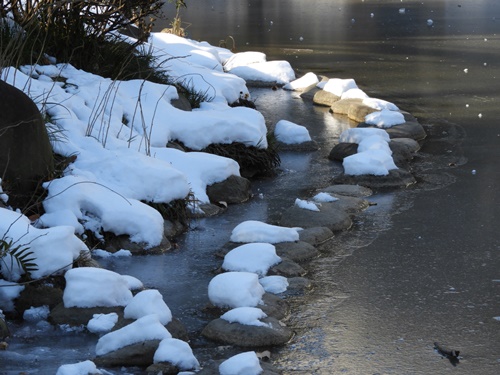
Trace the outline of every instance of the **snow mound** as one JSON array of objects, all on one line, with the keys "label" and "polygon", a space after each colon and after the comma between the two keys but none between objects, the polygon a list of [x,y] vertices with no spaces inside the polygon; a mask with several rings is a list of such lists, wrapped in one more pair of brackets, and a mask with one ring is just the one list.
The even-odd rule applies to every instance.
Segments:
[{"label": "snow mound", "polygon": [[172,320],[172,314],[168,306],[164,301],[162,296],[158,290],[151,289],[142,291],[135,295],[131,301],[127,305],[124,310],[124,318],[129,319],[137,319],[150,314],[156,314],[161,324],[166,325]]},{"label": "snow mound", "polygon": [[101,356],[129,345],[142,342],[149,340],[162,340],[172,337],[168,330],[159,322],[157,314],[152,314],[143,317],[120,329],[109,333],[101,337],[98,341],[96,347],[96,355]]},{"label": "snow mound", "polygon": [[403,114],[399,112],[393,111],[387,109],[383,109],[383,110],[369,114],[365,116],[365,122],[370,125],[375,125],[380,128],[388,128],[405,123],[406,122]]},{"label": "snow mound", "polygon": [[275,248],[272,244],[264,243],[249,243],[235,248],[225,255],[222,267],[224,270],[231,271],[241,271],[255,273],[261,276],[265,276],[271,267],[281,262],[281,258],[277,256]]},{"label": "snow mound", "polygon": [[245,352],[234,356],[221,363],[219,367],[219,371],[220,375],[260,375],[263,371],[256,353],[252,351],[253,352]]},{"label": "snow mound", "polygon": [[270,326],[270,324],[259,321],[267,316],[260,308],[252,307],[239,307],[228,311],[220,317],[220,318],[229,322],[230,323],[237,323],[245,325],[262,326]]},{"label": "snow mound", "polygon": [[308,72],[303,76],[284,85],[282,89],[289,90],[300,90],[312,85],[316,85],[319,81],[318,77],[315,73],[311,72]]},{"label": "snow mound", "polygon": [[262,297],[265,292],[259,281],[258,277],[255,273],[243,272],[227,272],[216,276],[210,281],[208,288],[208,297],[212,304],[219,307],[227,307],[231,308],[242,307],[254,307],[262,302]]},{"label": "snow mound", "polygon": [[306,127],[294,123],[286,120],[279,120],[276,125],[274,132],[277,140],[283,143],[288,144],[298,144],[306,142],[311,140],[310,134]]},{"label": "snow mound", "polygon": [[105,269],[89,267],[84,267],[80,268],[74,268],[65,273],[66,285],[63,296],[63,300],[65,308],[76,307],[82,308],[99,307],[125,306],[131,301],[133,297],[126,279],[119,274]]},{"label": "snow mound", "polygon": [[289,285],[287,278],[282,276],[276,275],[268,276],[259,279],[260,284],[263,286],[264,290],[268,293],[277,294],[282,293],[286,291]]},{"label": "snow mound", "polygon": [[316,203],[310,201],[304,200],[302,200],[298,198],[296,198],[294,205],[300,208],[308,210],[313,211],[319,212],[320,210]]},{"label": "snow mound", "polygon": [[358,87],[353,79],[345,79],[334,78],[330,79],[324,84],[322,89],[333,94],[341,98],[343,93],[351,89],[357,89]]},{"label": "snow mound", "polygon": [[66,364],[59,367],[55,375],[86,375],[91,374],[95,375],[102,374],[104,373],[97,369],[96,365],[90,360],[85,361],[74,364]]},{"label": "snow mound", "polygon": [[299,240],[299,236],[298,232],[302,228],[292,228],[277,226],[258,221],[249,220],[238,224],[233,230],[230,239],[233,242],[245,243],[252,242],[265,242],[273,244],[283,242],[294,242]]},{"label": "snow mound", "polygon": [[165,362],[173,364],[181,370],[199,370],[200,366],[198,361],[195,357],[188,343],[178,339],[170,338],[161,340],[159,346],[154,355],[154,363]]}]

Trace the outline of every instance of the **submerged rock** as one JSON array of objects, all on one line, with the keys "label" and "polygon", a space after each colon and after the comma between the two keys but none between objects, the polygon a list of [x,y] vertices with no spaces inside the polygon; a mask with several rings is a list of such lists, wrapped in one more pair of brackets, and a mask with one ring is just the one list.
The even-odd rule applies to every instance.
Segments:
[{"label": "submerged rock", "polygon": [[302,241],[310,244],[313,246],[317,246],[329,240],[334,237],[333,233],[329,228],[325,227],[314,227],[308,228],[302,230],[298,232],[300,241]]},{"label": "submerged rock", "polygon": [[380,189],[403,188],[416,183],[416,181],[413,175],[404,169],[394,169],[389,171],[389,174],[385,176],[365,175],[351,175],[341,174],[334,179],[334,182],[341,184],[345,184],[362,185],[371,189]]},{"label": "submerged rock", "polygon": [[332,231],[332,232],[345,230],[350,228],[352,224],[351,219],[348,214],[341,209],[334,203],[323,203],[319,211],[313,211],[300,208],[294,205],[285,211],[282,216],[280,221],[280,225],[290,227],[300,227],[304,228],[321,227],[326,227]]},{"label": "submerged rock", "polygon": [[296,242],[284,242],[275,244],[276,252],[278,256],[287,258],[295,262],[299,262],[312,259],[319,255],[319,251],[312,245],[306,242],[302,241]]}]

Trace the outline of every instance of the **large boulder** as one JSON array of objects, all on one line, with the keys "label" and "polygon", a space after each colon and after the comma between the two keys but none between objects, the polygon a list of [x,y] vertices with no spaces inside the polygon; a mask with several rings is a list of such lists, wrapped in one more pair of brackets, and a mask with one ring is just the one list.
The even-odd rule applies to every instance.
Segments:
[{"label": "large boulder", "polygon": [[39,184],[54,173],[54,163],[52,149],[43,119],[35,103],[25,94],[20,90],[0,80],[0,169],[3,180],[10,190],[29,199]]},{"label": "large boulder", "polygon": [[319,256],[319,251],[312,245],[306,242],[302,241],[296,242],[284,242],[276,244],[275,245],[276,252],[278,256],[287,258],[295,262],[300,262],[312,259]]},{"label": "large boulder", "polygon": [[347,114],[349,118],[350,119],[357,122],[364,122],[367,115],[377,111],[377,110],[371,107],[361,103],[354,103],[349,106]]},{"label": "large boulder", "polygon": [[347,99],[343,99],[335,102],[330,106],[330,112],[331,112],[335,114],[348,115],[350,107],[353,105],[359,105],[362,103],[362,99],[356,98],[351,98]]},{"label": "large boulder", "polygon": [[319,90],[314,94],[313,99],[313,103],[319,105],[330,107],[333,103],[337,102],[340,98],[340,97],[330,92],[323,90]]},{"label": "large boulder", "polygon": [[204,328],[201,334],[208,339],[218,342],[243,347],[252,347],[256,348],[281,345],[285,344],[293,337],[293,332],[288,328],[283,325],[276,319],[271,317],[267,317],[260,320],[268,325],[257,326],[255,325],[246,325],[235,322],[231,323],[223,319],[219,318],[212,321]]},{"label": "large boulder", "polygon": [[118,367],[127,366],[125,367],[136,366],[145,367],[153,364],[153,358],[161,340],[154,339],[152,340],[146,340],[126,346],[101,356],[97,356],[94,360],[95,364],[101,367]]}]

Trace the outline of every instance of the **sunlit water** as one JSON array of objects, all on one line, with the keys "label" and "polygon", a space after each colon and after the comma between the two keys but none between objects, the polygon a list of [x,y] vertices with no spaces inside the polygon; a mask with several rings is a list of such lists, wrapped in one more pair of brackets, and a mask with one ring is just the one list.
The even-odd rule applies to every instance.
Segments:
[{"label": "sunlit water", "polygon": [[[500,374],[500,323],[493,318],[500,315],[500,271],[498,227],[499,137],[500,3],[494,0],[434,1],[399,1],[212,0],[191,0],[181,14],[189,37],[217,44],[235,39],[237,50],[264,50],[270,59],[287,59],[299,74],[311,71],[331,77],[352,78],[371,96],[390,100],[423,119],[431,136],[415,163],[419,184],[411,189],[377,195],[369,199],[378,204],[357,217],[353,228],[321,247],[323,256],[306,265],[315,288],[305,296],[291,297],[292,315],[288,323],[297,333],[290,345],[272,351],[272,360],[286,374]],[[307,126],[322,149],[308,153],[282,153],[282,166],[276,178],[253,182],[254,197],[250,202],[230,207],[223,216],[193,221],[191,230],[179,239],[179,248],[168,254],[101,261],[106,268],[138,277],[147,287],[159,289],[175,316],[187,326],[195,353],[203,364],[211,358],[225,358],[231,351],[224,352],[199,337],[199,332],[211,317],[202,312],[207,303],[207,285],[222,261],[213,254],[228,241],[232,229],[243,220],[277,221],[282,211],[314,189],[328,185],[341,166],[325,159],[341,131],[350,125],[345,118],[332,116],[327,109],[315,107],[289,92],[252,88],[252,96],[270,127],[282,118]],[[60,365],[93,358],[96,336],[64,331],[43,325],[11,327],[14,334],[8,351],[0,352],[0,375],[24,372],[32,374],[53,374]],[[456,367],[433,351],[433,341],[461,350],[463,358]],[[138,368],[115,373],[142,373]],[[157,30],[168,26],[168,21],[157,24]],[[171,5],[166,6],[167,15],[173,15]]]}]

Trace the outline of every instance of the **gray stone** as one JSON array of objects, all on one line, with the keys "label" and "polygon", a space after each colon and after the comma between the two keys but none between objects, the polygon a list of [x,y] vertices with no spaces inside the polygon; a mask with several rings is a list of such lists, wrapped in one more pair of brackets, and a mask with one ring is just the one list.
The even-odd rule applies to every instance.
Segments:
[{"label": "gray stone", "polygon": [[287,318],[290,314],[290,307],[287,301],[271,293],[265,293],[262,298],[263,304],[256,306],[259,308],[267,315],[276,319],[281,320]]},{"label": "gray stone", "polygon": [[[358,197],[346,196],[333,193],[329,193],[339,199],[338,200],[327,204],[330,204],[345,212],[349,214],[355,214],[360,212],[364,210],[369,207],[369,202],[366,200]],[[323,206],[326,203],[322,203]]]},{"label": "gray stone", "polygon": [[216,216],[226,211],[227,207],[225,205],[221,204],[203,203],[198,206],[198,208],[203,212],[191,212],[189,213],[189,217],[194,218],[209,217]]},{"label": "gray stone", "polygon": [[330,112],[334,113],[335,114],[347,115],[352,104],[353,105],[357,105],[362,103],[362,99],[355,98],[351,98],[349,99],[342,99],[338,101],[333,103],[330,107]]},{"label": "gray stone", "polygon": [[101,314],[118,313],[119,319],[123,319],[123,312],[124,308],[120,306],[110,307],[103,307],[81,308],[74,307],[68,308],[64,307],[63,303],[60,303],[51,310],[49,317],[50,322],[57,325],[67,324],[71,326],[76,326],[87,325],[88,321],[93,318],[93,314]]},{"label": "gray stone", "polygon": [[275,244],[276,251],[277,255],[281,257],[285,257],[295,262],[300,262],[312,259],[319,256],[319,251],[312,245],[306,242],[302,241],[296,242],[284,242]]},{"label": "gray stone", "polygon": [[364,122],[367,115],[372,113],[374,112],[378,112],[378,110],[361,103],[354,103],[349,106],[347,116],[348,114],[349,120],[350,119],[357,122]]},{"label": "gray stone", "polygon": [[397,169],[393,170],[390,170],[388,175],[384,176],[366,175],[353,176],[342,174],[338,176],[333,181],[340,184],[345,184],[362,185],[371,189],[389,189],[407,187],[416,183],[415,178],[407,171],[403,169]]},{"label": "gray stone", "polygon": [[172,99],[170,102],[172,106],[178,109],[185,111],[192,111],[192,107],[188,99],[183,95],[179,93],[178,94],[178,99]]},{"label": "gray stone", "polygon": [[52,175],[54,171],[54,165],[52,149],[44,122],[36,104],[22,91],[0,80],[0,111],[2,115],[0,119],[0,174],[3,180],[4,187],[16,193],[27,204],[32,197],[32,193],[40,183]]},{"label": "gray stone", "polygon": [[[392,157],[395,163],[398,167],[403,168],[407,167],[409,163],[414,157],[414,152],[412,152],[410,147],[408,147],[404,142],[398,142],[399,139],[394,139],[388,144],[392,152]],[[408,140],[408,138],[400,138],[403,139]],[[413,141],[418,144],[416,141],[412,140]]]},{"label": "gray stone", "polygon": [[304,99],[308,100],[313,101],[314,95],[319,91],[324,91],[318,87],[317,87],[316,83],[305,88],[300,95],[301,98]]},{"label": "gray stone", "polygon": [[219,318],[212,321],[204,328],[201,335],[211,340],[237,346],[255,348],[282,345],[286,344],[293,336],[293,332],[288,328],[280,323],[277,319],[270,317],[260,319],[271,326],[257,326],[245,325],[238,323],[231,323]]},{"label": "gray stone", "polygon": [[332,185],[318,190],[318,192],[323,192],[345,196],[362,197],[367,197],[373,194],[372,190],[364,186],[356,185],[340,184]]},{"label": "gray stone", "polygon": [[411,153],[415,153],[419,151],[420,149],[420,144],[415,140],[411,138],[393,138],[389,144],[389,145],[393,144],[397,144],[401,145],[398,147],[404,147],[407,151]]},{"label": "gray stone", "polygon": [[280,222],[280,226],[293,227],[311,228],[314,227],[326,227],[334,232],[348,229],[352,226],[352,222],[348,214],[338,208],[330,203],[323,203],[319,211],[313,211],[300,208],[294,205],[285,211],[282,216]]},{"label": "gray stone", "polygon": [[295,262],[289,259],[282,257],[282,261],[278,264],[272,267],[269,271],[269,275],[278,275],[286,277],[292,277],[303,276],[308,273],[305,269]]},{"label": "gray stone", "polygon": [[340,100],[340,97],[330,92],[323,90],[319,90],[314,94],[313,99],[313,103],[317,105],[327,106],[330,107],[336,102]]},{"label": "gray stone", "polygon": [[159,346],[160,340],[148,340],[126,346],[115,351],[113,351],[97,357],[93,360],[96,365],[100,367],[121,367],[123,366],[128,367],[133,366],[146,367],[153,364],[153,360],[154,354]]},{"label": "gray stone", "polygon": [[313,246],[317,246],[329,240],[334,237],[333,233],[329,228],[325,227],[314,227],[308,228],[302,230],[298,232],[299,234],[299,240],[310,244]]},{"label": "gray stone", "polygon": [[0,341],[2,341],[6,339],[8,337],[10,337],[10,332],[7,325],[5,321],[1,316],[0,318]]},{"label": "gray stone", "polygon": [[206,187],[206,192],[211,202],[225,202],[229,204],[236,203],[241,203],[250,199],[252,195],[251,188],[251,184],[249,180],[243,177],[233,175],[223,181]]},{"label": "gray stone", "polygon": [[308,279],[303,277],[294,277],[292,278],[288,278],[287,280],[289,284],[287,289],[283,294],[284,297],[300,295],[305,293],[306,291],[311,290],[313,286],[312,282]]},{"label": "gray stone", "polygon": [[174,375],[178,374],[181,370],[176,366],[171,363],[167,362],[158,362],[160,363],[155,363],[147,367],[146,372],[147,375]]},{"label": "gray stone", "polygon": [[356,154],[358,150],[358,144],[356,143],[349,143],[343,142],[335,145],[330,152],[328,156],[328,159],[335,161],[343,162],[344,158]]},{"label": "gray stone", "polygon": [[[405,123],[393,126],[389,128],[385,128],[391,139],[398,138],[408,138],[413,139],[418,141],[425,139],[427,135],[424,129],[421,124],[416,121],[407,121]],[[360,123],[357,127],[376,127],[365,123]]]}]

